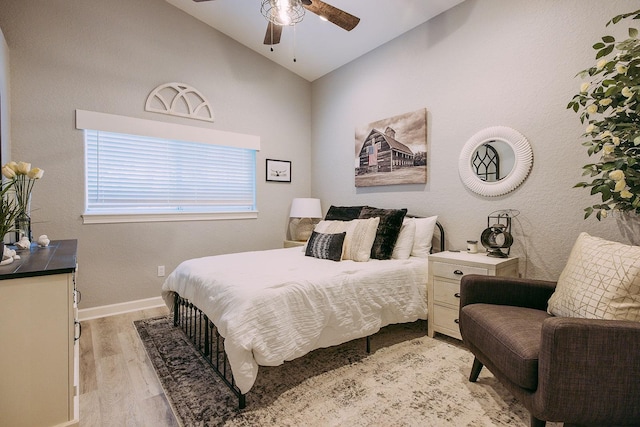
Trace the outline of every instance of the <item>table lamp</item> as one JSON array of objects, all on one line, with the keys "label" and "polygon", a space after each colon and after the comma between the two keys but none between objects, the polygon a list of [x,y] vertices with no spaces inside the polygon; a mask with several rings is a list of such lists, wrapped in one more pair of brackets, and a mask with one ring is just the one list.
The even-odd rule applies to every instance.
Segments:
[{"label": "table lamp", "polygon": [[294,198],[292,202],[290,213],[290,232],[292,240],[303,241],[308,240],[317,222],[316,219],[322,218],[322,213],[320,199],[310,198]]}]

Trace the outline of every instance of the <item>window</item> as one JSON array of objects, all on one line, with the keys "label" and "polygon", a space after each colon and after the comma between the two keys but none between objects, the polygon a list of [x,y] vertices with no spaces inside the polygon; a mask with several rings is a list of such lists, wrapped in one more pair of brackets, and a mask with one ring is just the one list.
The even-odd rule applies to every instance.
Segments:
[{"label": "window", "polygon": [[[243,147],[243,143],[231,138],[231,146],[220,145],[184,134],[185,140],[180,140],[180,132],[167,132],[172,138],[157,137],[161,130],[149,131],[149,121],[125,118],[146,123],[147,129],[134,134],[93,129],[77,114],[76,126],[85,130],[86,206],[83,222],[126,222],[226,218],[253,218],[257,217],[256,202],[256,149]],[[169,124],[173,130],[188,128],[201,132],[204,128],[192,128]],[[213,130],[216,139],[227,136]],[[110,127],[116,129],[123,127],[101,125],[96,127]],[[163,126],[168,124],[160,122],[151,122]],[[140,133],[157,134],[149,136]]]}]

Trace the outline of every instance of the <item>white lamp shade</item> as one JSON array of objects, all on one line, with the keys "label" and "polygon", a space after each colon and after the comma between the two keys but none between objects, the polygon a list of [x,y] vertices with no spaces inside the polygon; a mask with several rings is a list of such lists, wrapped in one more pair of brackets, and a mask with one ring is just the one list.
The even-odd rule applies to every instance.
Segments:
[{"label": "white lamp shade", "polygon": [[310,198],[295,198],[292,202],[290,214],[290,217],[295,218],[322,218],[322,213],[321,208],[320,199]]}]

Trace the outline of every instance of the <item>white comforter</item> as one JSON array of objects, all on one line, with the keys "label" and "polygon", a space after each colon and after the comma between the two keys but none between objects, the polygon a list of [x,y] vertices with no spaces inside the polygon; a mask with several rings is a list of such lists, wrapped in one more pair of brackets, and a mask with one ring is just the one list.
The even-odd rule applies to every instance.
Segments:
[{"label": "white comforter", "polygon": [[300,247],[292,248],[222,255],[189,260],[182,263],[166,278],[162,293],[168,307],[173,308],[172,290],[195,304],[212,320],[225,340],[225,348],[237,386],[244,393],[248,392],[256,380],[259,365],[274,366],[301,356],[315,349],[335,345],[372,334],[388,324],[410,322],[427,317],[426,285],[427,281],[427,259],[412,257],[406,260],[372,260],[365,262],[322,260],[305,256]]}]

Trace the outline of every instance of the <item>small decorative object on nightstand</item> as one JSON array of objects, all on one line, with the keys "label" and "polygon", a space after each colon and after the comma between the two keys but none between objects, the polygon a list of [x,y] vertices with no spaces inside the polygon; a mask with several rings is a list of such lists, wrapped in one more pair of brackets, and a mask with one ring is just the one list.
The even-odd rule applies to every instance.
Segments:
[{"label": "small decorative object on nightstand", "polygon": [[513,243],[513,238],[511,232],[511,216],[514,211],[516,215],[520,212],[513,210],[507,210],[503,211],[496,211],[489,215],[487,219],[487,223],[488,227],[481,233],[481,243],[487,250],[487,256],[491,257],[506,258],[509,256],[510,248]]},{"label": "small decorative object on nightstand", "polygon": [[428,334],[431,338],[438,332],[461,340],[458,324],[460,280],[465,274],[478,274],[492,276],[518,277],[518,258],[491,258],[482,253],[451,252],[447,251],[429,255],[428,286]]}]

